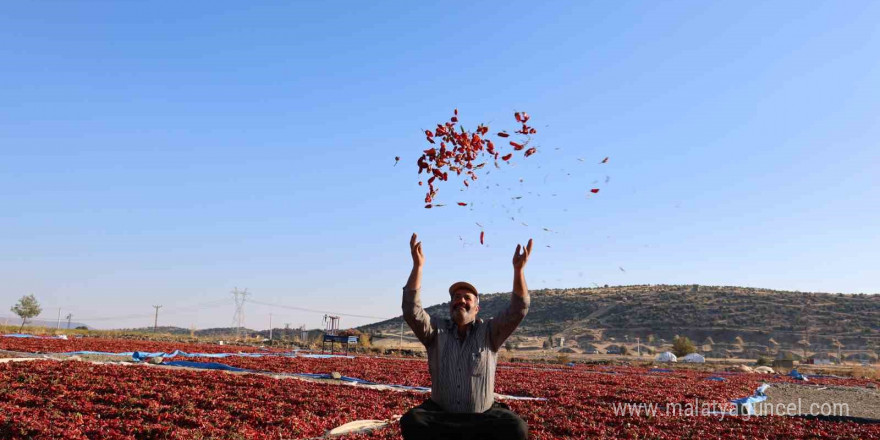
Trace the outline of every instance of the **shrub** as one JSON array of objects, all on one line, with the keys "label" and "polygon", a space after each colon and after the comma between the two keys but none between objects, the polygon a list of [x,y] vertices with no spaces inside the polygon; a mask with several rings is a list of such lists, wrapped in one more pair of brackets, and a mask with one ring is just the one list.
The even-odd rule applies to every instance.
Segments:
[{"label": "shrub", "polygon": [[682,357],[697,351],[696,348],[690,339],[684,336],[676,337],[673,343],[673,348],[672,352],[678,357]]}]

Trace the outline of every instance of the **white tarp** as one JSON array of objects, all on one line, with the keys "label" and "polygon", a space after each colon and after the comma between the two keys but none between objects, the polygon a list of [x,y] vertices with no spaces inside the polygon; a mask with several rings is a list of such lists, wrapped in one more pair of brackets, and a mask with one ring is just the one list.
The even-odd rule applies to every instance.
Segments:
[{"label": "white tarp", "polygon": [[659,354],[658,354],[655,359],[656,361],[661,362],[677,362],[677,358],[673,353],[669,352],[664,352]]},{"label": "white tarp", "polygon": [[705,363],[705,358],[701,355],[696,353],[692,353],[685,356],[681,359],[681,362],[696,363]]}]

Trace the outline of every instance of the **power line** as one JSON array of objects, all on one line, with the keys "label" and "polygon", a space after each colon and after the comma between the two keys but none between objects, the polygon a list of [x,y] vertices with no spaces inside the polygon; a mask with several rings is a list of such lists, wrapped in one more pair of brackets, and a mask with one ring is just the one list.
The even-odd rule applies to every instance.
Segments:
[{"label": "power line", "polygon": [[[176,314],[199,310],[228,304],[228,300],[213,300],[205,302],[179,307],[172,309],[166,310],[165,314]],[[133,319],[150,317],[151,313],[145,313],[141,314],[134,314],[110,316],[86,317],[81,317],[77,320],[86,321],[101,321],[121,319]]]},{"label": "power line", "polygon": [[393,318],[365,315],[349,314],[331,311],[313,309],[301,307],[284,305],[252,300],[251,303],[256,304],[293,310],[316,313],[359,318],[388,320]]}]

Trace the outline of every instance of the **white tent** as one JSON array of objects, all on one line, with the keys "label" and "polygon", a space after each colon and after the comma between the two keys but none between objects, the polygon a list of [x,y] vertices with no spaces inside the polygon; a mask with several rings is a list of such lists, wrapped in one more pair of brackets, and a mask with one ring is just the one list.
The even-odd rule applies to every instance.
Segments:
[{"label": "white tent", "polygon": [[705,363],[705,358],[701,355],[696,353],[692,353],[687,355],[681,359],[682,362],[695,363]]},{"label": "white tent", "polygon": [[669,352],[664,352],[659,354],[658,354],[655,359],[656,361],[661,362],[677,362],[677,358],[673,353]]}]

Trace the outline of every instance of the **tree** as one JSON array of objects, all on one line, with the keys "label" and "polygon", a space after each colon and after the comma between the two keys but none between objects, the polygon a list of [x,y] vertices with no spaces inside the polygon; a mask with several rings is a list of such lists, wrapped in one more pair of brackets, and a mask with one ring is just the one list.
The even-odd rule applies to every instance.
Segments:
[{"label": "tree", "polygon": [[38,316],[43,311],[33,294],[22,296],[19,300],[10,310],[23,319],[19,332],[21,332],[28,319]]},{"label": "tree", "polygon": [[696,348],[690,339],[685,336],[675,338],[673,342],[673,353],[678,357],[682,357],[697,351]]}]

